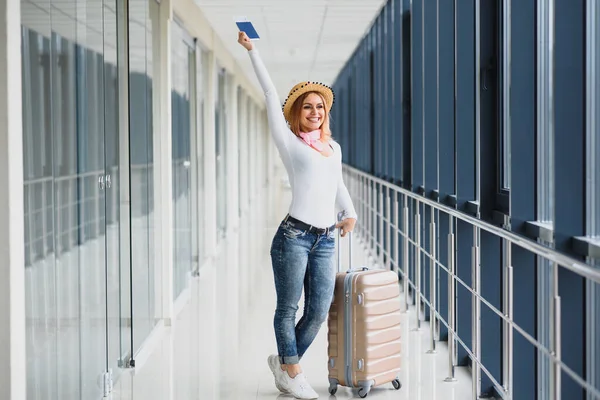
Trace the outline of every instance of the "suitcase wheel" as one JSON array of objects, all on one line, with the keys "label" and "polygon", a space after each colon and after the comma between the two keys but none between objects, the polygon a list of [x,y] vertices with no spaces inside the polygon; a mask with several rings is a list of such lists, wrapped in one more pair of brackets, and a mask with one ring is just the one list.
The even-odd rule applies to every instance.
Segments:
[{"label": "suitcase wheel", "polygon": [[398,390],[402,387],[401,383],[399,379],[396,379],[392,381],[392,383],[395,389]]},{"label": "suitcase wheel", "polygon": [[364,398],[367,397],[368,393],[368,391],[363,388],[360,388],[358,392],[358,394],[360,398]]},{"label": "suitcase wheel", "polygon": [[329,393],[334,396],[337,391],[337,385],[335,386],[330,386],[329,389]]}]

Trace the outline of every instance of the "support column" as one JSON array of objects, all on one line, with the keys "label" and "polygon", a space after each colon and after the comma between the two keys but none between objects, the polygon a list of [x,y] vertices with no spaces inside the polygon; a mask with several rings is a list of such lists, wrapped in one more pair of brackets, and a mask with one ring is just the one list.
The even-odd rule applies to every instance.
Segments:
[{"label": "support column", "polygon": [[204,236],[205,240],[205,250],[207,258],[214,258],[216,255],[217,239],[216,241],[217,223],[217,200],[215,142],[215,97],[217,77],[217,70],[216,59],[214,51],[209,51],[207,58],[207,82],[205,103],[204,124],[204,164],[205,188],[204,192],[205,200],[205,232]]},{"label": "support column", "polygon": [[[157,23],[157,29],[153,29],[153,37],[157,85],[154,100],[154,130],[153,134],[154,148],[154,196],[155,200],[154,215],[155,259],[157,263],[157,288],[160,292],[160,296],[156,296],[158,317],[164,320],[166,325],[170,325],[173,314],[173,217],[172,184],[172,144],[171,111],[171,32],[172,8],[170,0],[163,0],[158,7],[157,13],[153,16]],[[157,8],[151,7],[151,12]]]},{"label": "support column", "polygon": [[203,48],[196,42],[195,48],[194,71],[194,75],[193,79],[194,85],[194,103],[193,111],[194,119],[191,144],[193,151],[192,156],[194,160],[192,164],[192,195],[193,223],[197,224],[196,234],[191,240],[195,240],[194,247],[193,261],[195,264],[194,276],[199,276],[199,270],[204,263],[205,252],[204,245],[204,237],[206,234],[204,220],[205,216],[204,197],[204,151],[205,146],[204,141],[204,117],[203,112],[206,80],[203,69],[206,61],[203,55]]},{"label": "support column", "polygon": [[239,135],[238,130],[238,90],[237,92],[238,83],[235,75],[231,74],[228,78],[228,115],[226,149],[227,192],[227,223],[227,230],[235,232],[239,226],[239,218],[238,214],[239,204],[239,190],[238,145],[239,147],[238,139]]},{"label": "support column", "polygon": [[23,155],[22,141],[21,54],[20,0],[6,0],[0,3],[0,184],[3,190],[0,196],[0,271],[0,371],[0,399],[26,400],[26,354],[24,258]]},{"label": "support column", "polygon": [[240,149],[238,163],[242,166],[239,169],[240,174],[239,179],[239,200],[240,216],[244,216],[247,212],[249,200],[248,169],[248,159],[249,155],[248,150],[248,134],[249,130],[248,105],[248,95],[244,92],[242,96],[241,103],[238,104],[238,113],[242,123],[241,130],[239,137],[238,148]]}]

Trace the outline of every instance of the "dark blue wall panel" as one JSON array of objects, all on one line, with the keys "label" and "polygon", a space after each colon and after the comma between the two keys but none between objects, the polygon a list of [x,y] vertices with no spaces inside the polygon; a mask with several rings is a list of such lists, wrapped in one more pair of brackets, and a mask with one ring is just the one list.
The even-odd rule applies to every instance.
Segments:
[{"label": "dark blue wall panel", "polygon": [[455,27],[454,20],[454,2],[442,0],[439,4],[439,54],[438,58],[439,66],[439,147],[439,179],[440,201],[445,202],[448,195],[455,195],[455,135],[454,131],[455,119],[454,61],[455,63],[454,50],[455,43],[454,36]]},{"label": "dark blue wall panel", "polygon": [[[536,149],[536,32],[536,0],[524,0],[512,3],[511,28],[513,37],[518,39],[511,42],[511,93],[510,98],[511,118],[510,122],[511,136],[511,185],[510,189],[511,203],[511,229],[520,233],[525,233],[525,222],[535,220],[535,169],[536,159],[532,156]],[[536,266],[535,256],[513,245],[512,256],[514,291],[514,304],[521,304],[514,308],[514,321],[527,332],[535,337],[536,305]],[[536,390],[536,349],[520,334],[514,333],[514,398],[535,398]]]},{"label": "dark blue wall panel", "polygon": [[[456,183],[458,203],[458,208],[463,209],[467,201],[474,200],[475,196],[475,92],[476,88],[475,75],[475,5],[474,0],[463,0],[455,2],[456,12],[456,111],[455,119],[456,123]],[[473,239],[473,229],[469,224],[458,221],[456,228],[456,255],[457,263],[456,268],[458,277],[471,287],[471,266]],[[472,295],[465,287],[457,283],[457,328],[458,334],[467,346],[472,349],[471,343],[472,337],[471,327]],[[458,365],[467,365],[469,361],[467,352],[459,345],[458,352]]]},{"label": "dark blue wall panel", "polygon": [[475,63],[475,7],[474,0],[462,0],[456,2],[456,106],[456,179],[458,208],[463,210],[467,201],[475,200],[475,94],[476,86]]},{"label": "dark blue wall panel", "polygon": [[388,2],[385,7],[384,54],[385,84],[384,86],[385,96],[384,100],[385,110],[384,118],[386,134],[386,139],[384,147],[385,155],[385,162],[384,175],[386,179],[393,182],[393,178],[394,150],[396,145],[395,140],[396,135],[394,114],[393,110],[394,70],[395,66],[393,26],[393,2]]},{"label": "dark blue wall panel", "polygon": [[373,55],[374,77],[373,75],[374,86],[372,87],[374,100],[373,104],[374,108],[373,113],[373,125],[374,129],[372,133],[374,140],[374,172],[376,176],[382,177],[382,165],[383,157],[382,153],[384,141],[383,122],[383,108],[382,95],[383,77],[381,73],[382,69],[382,27],[383,23],[381,13],[377,18],[374,26],[373,45]]},{"label": "dark blue wall panel", "polygon": [[500,111],[498,102],[499,68],[501,60],[498,56],[497,40],[499,31],[498,22],[498,2],[494,0],[480,2],[480,52],[479,56],[481,75],[481,81],[478,86],[480,95],[480,193],[481,219],[492,220],[493,212],[496,208],[496,195],[499,189],[498,174],[500,166],[498,149],[500,124]]},{"label": "dark blue wall panel", "polygon": [[[554,61],[555,73],[554,77],[555,87],[554,103],[555,121],[555,158],[554,162],[555,184],[555,243],[557,249],[567,252],[571,252],[571,237],[585,234],[585,139],[585,91],[586,87],[585,50],[585,16],[586,5],[584,0],[555,0],[555,54]],[[578,275],[562,269],[559,274],[559,294],[561,298],[562,316],[561,326],[562,334],[562,361],[580,376],[584,374],[586,362],[585,357],[585,322],[586,300],[585,280]],[[562,377],[562,398],[582,398],[584,392],[575,381],[563,372]]]},{"label": "dark blue wall panel", "polygon": [[[473,233],[473,227],[469,224],[461,221],[457,221],[456,228],[456,275],[467,285],[472,288],[472,259]],[[470,291],[457,281],[456,286],[456,323],[457,333],[462,340],[472,352],[472,326],[471,321],[472,315],[472,295]],[[458,365],[464,366],[469,364],[468,354],[459,343],[457,361]]]},{"label": "dark blue wall panel", "polygon": [[393,160],[390,173],[394,183],[398,184],[402,181],[403,167],[402,159],[403,151],[403,135],[408,134],[403,129],[403,107],[402,100],[404,88],[403,85],[403,72],[402,57],[403,53],[402,32],[403,23],[402,10],[402,0],[392,0],[393,11],[392,15],[393,23],[391,35],[393,36],[392,47],[390,53],[393,60],[393,67],[391,73],[393,78],[392,93],[392,108],[390,117],[393,119],[393,125],[392,136],[393,138],[391,151],[393,155]]},{"label": "dark blue wall panel", "polygon": [[402,87],[402,113],[403,117],[402,126],[402,138],[403,142],[402,149],[403,166],[401,178],[403,182],[403,187],[407,189],[411,189],[412,163],[412,133],[411,129],[412,125],[412,71],[411,67],[412,63],[411,36],[412,29],[410,4],[410,0],[403,0],[402,25]]},{"label": "dark blue wall panel", "polygon": [[[480,262],[481,266],[481,293],[488,302],[497,309],[502,311],[502,277],[501,250],[501,240],[496,236],[485,231],[481,231],[481,258]],[[502,368],[502,320],[486,305],[481,303],[481,334],[482,362],[497,382],[502,382],[502,378],[501,374]],[[487,393],[491,394],[493,386],[492,382],[486,374],[482,373],[481,388],[483,393]]]},{"label": "dark blue wall panel", "polygon": [[[512,249],[513,279],[514,285],[514,322],[535,338],[536,332],[536,321],[535,317],[536,303],[536,278],[535,257],[530,253],[513,244]],[[523,336],[515,332],[513,339],[514,346],[513,355],[513,383],[514,387],[513,394],[513,399],[536,399],[536,367],[537,351]]]},{"label": "dark blue wall panel", "polygon": [[413,0],[411,11],[412,15],[411,38],[412,53],[411,57],[412,67],[412,113],[411,117],[412,127],[412,136],[411,140],[412,150],[411,154],[412,164],[411,189],[417,191],[424,184],[423,179],[424,172],[423,165],[423,0]]},{"label": "dark blue wall panel", "polygon": [[536,160],[532,156],[536,149],[536,43],[536,9],[535,0],[522,0],[513,4],[511,23],[512,35],[519,40],[513,40],[511,47],[511,95],[510,99],[511,117],[510,123],[511,135],[511,225],[513,230],[523,233],[525,229],[524,222],[535,220],[535,182]]},{"label": "dark blue wall panel", "polygon": [[[448,239],[450,223],[449,222],[449,217],[446,213],[439,212],[437,222],[438,247],[438,258],[440,263],[448,268],[449,264],[448,259]],[[440,316],[448,323],[448,276],[447,272],[437,266],[437,271],[439,290],[438,289],[439,296],[438,300]],[[447,340],[448,330],[445,325],[440,323],[440,340],[445,341]]]},{"label": "dark blue wall panel", "polygon": [[[438,89],[437,80],[437,2],[424,0],[423,5],[423,18],[424,22],[423,37],[423,84],[424,88],[423,95],[423,147],[424,181],[425,195],[430,196],[434,190],[438,190],[437,179],[438,170],[437,93]],[[432,255],[432,245],[429,233],[431,229],[431,224],[435,222],[435,218],[432,218],[430,208],[426,206],[424,218],[424,249]],[[431,301],[430,285],[431,281],[431,259],[423,254],[423,290],[426,298]],[[429,307],[425,306],[425,311],[429,318]]]},{"label": "dark blue wall panel", "polygon": [[437,103],[438,99],[437,56],[437,1],[425,1],[423,2],[424,21],[425,27],[423,40],[424,46],[423,50],[424,60],[424,105],[423,109],[424,119],[423,125],[424,145],[424,151],[425,185],[426,193],[429,196],[433,190],[438,190],[438,118]]}]

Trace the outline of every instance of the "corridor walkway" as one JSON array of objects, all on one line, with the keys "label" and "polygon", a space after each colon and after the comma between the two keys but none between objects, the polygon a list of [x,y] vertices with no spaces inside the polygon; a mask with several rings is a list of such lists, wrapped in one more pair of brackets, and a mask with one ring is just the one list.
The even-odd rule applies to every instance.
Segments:
[{"label": "corridor walkway", "polygon": [[[263,198],[255,199],[249,216],[243,220],[239,234],[230,235],[226,243],[221,244],[217,261],[212,266],[201,269],[201,276],[194,280],[186,295],[189,300],[181,309],[174,325],[151,338],[149,354],[137,356],[137,370],[124,373],[115,385],[113,399],[124,400],[144,399],[177,400],[283,399],[292,397],[280,395],[275,387],[266,359],[276,348],[272,325],[275,300],[269,257],[270,240],[289,201],[289,192],[273,183],[269,192],[265,191]],[[444,383],[448,369],[446,345],[439,346],[437,354],[427,354],[429,332],[428,325],[424,324],[419,332],[414,330],[415,320],[414,311],[404,315],[402,388],[396,392],[391,385],[373,389],[368,398],[376,399],[447,400],[471,399],[470,371],[462,368],[457,369],[457,383]],[[316,341],[306,355],[303,363],[308,379],[322,398],[339,399],[359,398],[356,391],[340,387],[334,397],[328,394],[326,345],[326,327],[323,327]],[[355,265],[365,265],[365,258],[357,241],[354,247]]]}]

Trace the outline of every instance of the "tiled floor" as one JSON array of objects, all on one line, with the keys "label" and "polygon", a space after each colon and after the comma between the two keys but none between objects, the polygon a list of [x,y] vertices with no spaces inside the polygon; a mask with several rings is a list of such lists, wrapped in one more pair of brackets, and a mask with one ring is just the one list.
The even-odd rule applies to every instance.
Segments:
[{"label": "tiled floor", "polygon": [[[113,391],[113,399],[128,400],[148,399],[173,400],[279,399],[289,398],[278,393],[266,362],[267,356],[275,351],[276,347],[272,326],[275,298],[269,256],[270,240],[289,200],[289,193],[284,191],[271,194],[256,200],[251,219],[243,223],[239,234],[232,235],[220,248],[218,260],[213,265],[201,269],[201,277],[193,279],[189,292],[189,301],[179,314],[175,325],[158,332],[150,353],[145,362],[139,357],[137,369],[122,374]],[[428,325],[422,325],[421,331],[415,331],[415,314],[411,311],[404,315],[402,388],[397,392],[391,385],[373,389],[367,398],[426,400],[432,399],[459,400],[471,398],[471,380],[467,370],[460,368],[456,370],[457,382],[450,383],[443,382],[448,373],[448,355],[445,345],[439,345],[437,354],[427,354],[429,333]],[[326,325],[303,359],[303,367],[310,382],[322,398],[337,399],[359,398],[356,391],[340,387],[334,397],[328,394],[326,343]],[[363,265],[365,261],[359,245],[354,245],[355,265]]]}]

